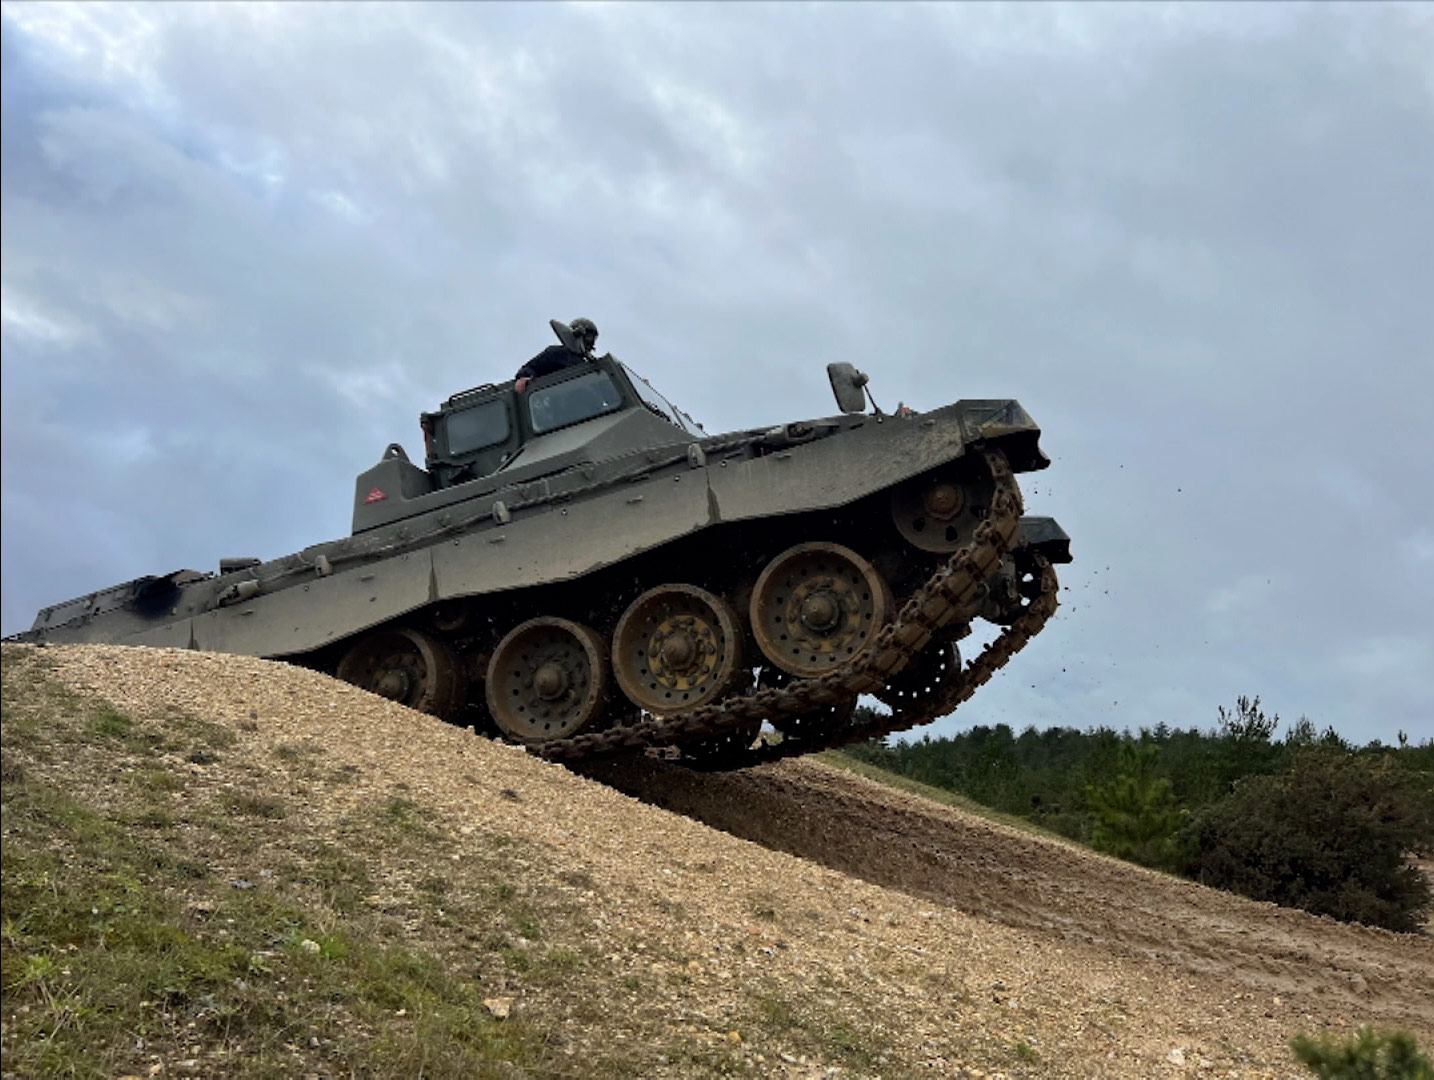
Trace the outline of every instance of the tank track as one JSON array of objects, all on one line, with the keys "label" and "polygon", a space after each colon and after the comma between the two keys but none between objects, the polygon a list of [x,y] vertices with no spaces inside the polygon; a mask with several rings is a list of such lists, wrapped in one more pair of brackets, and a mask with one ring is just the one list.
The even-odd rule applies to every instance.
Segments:
[{"label": "tank track", "polygon": [[[1000,452],[981,450],[995,484],[987,516],[975,530],[970,543],[953,553],[913,594],[861,655],[825,674],[732,697],[673,716],[655,718],[531,746],[530,751],[552,761],[571,763],[613,755],[653,751],[695,768],[724,769],[744,768],[908,730],[954,711],[1038,633],[1057,608],[1057,580],[1049,560],[1032,551],[1026,561],[1036,585],[1020,615],[957,676],[943,683],[931,698],[897,708],[866,723],[851,722],[857,696],[876,692],[930,648],[942,648],[950,636],[941,634],[979,599],[984,583],[1017,541],[1023,504],[1010,467]],[[764,719],[781,728],[783,719],[818,721],[792,725],[799,732],[778,742],[757,741],[756,733]]]}]

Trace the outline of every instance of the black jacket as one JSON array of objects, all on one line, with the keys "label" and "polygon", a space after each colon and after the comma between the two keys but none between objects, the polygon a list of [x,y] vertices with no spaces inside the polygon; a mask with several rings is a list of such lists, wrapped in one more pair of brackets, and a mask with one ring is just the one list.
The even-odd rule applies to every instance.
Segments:
[{"label": "black jacket", "polygon": [[574,352],[562,344],[556,344],[546,348],[519,368],[514,378],[537,378],[582,363],[587,359],[584,355]]}]

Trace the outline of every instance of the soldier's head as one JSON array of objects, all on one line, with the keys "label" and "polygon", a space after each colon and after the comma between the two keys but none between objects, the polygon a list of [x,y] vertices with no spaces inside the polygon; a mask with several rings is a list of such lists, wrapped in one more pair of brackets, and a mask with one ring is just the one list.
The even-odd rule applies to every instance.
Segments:
[{"label": "soldier's head", "polygon": [[598,330],[594,322],[589,319],[580,317],[572,320],[569,325],[574,337],[580,344],[585,352],[593,352],[598,335]]}]

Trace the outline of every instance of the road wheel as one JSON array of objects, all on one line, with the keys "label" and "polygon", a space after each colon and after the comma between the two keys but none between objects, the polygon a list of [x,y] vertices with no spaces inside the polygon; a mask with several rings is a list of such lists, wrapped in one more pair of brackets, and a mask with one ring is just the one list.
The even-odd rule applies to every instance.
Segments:
[{"label": "road wheel", "polygon": [[811,542],[794,546],[773,559],[763,571],[753,589],[750,612],[753,635],[765,656],[783,670],[802,677],[821,675],[857,658],[889,619],[894,605],[886,582],[872,564],[852,550],[833,543]]},{"label": "road wheel", "polygon": [[452,649],[442,641],[416,629],[398,628],[373,632],[359,639],[342,658],[336,670],[337,678],[413,709],[453,720],[465,702],[466,681],[462,667]]},{"label": "road wheel", "polygon": [[608,680],[605,644],[596,632],[582,624],[555,617],[539,617],[519,624],[498,643],[488,666],[485,693],[492,718],[504,734],[524,743],[537,743],[570,737],[595,724],[603,710]]},{"label": "road wheel", "polygon": [[742,633],[736,613],[724,599],[693,585],[671,584],[650,589],[635,599],[620,618],[613,639],[613,665],[617,681],[628,698],[648,713],[658,716],[672,715],[716,700],[733,686],[741,667]]}]

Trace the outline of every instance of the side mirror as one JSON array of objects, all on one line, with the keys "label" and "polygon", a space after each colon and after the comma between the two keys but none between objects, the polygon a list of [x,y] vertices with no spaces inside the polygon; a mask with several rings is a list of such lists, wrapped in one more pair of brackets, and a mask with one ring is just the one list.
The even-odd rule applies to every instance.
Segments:
[{"label": "side mirror", "polygon": [[829,381],[840,411],[844,413],[863,413],[866,408],[866,395],[864,391],[868,381],[868,376],[857,370],[851,363],[840,362],[827,365]]}]

